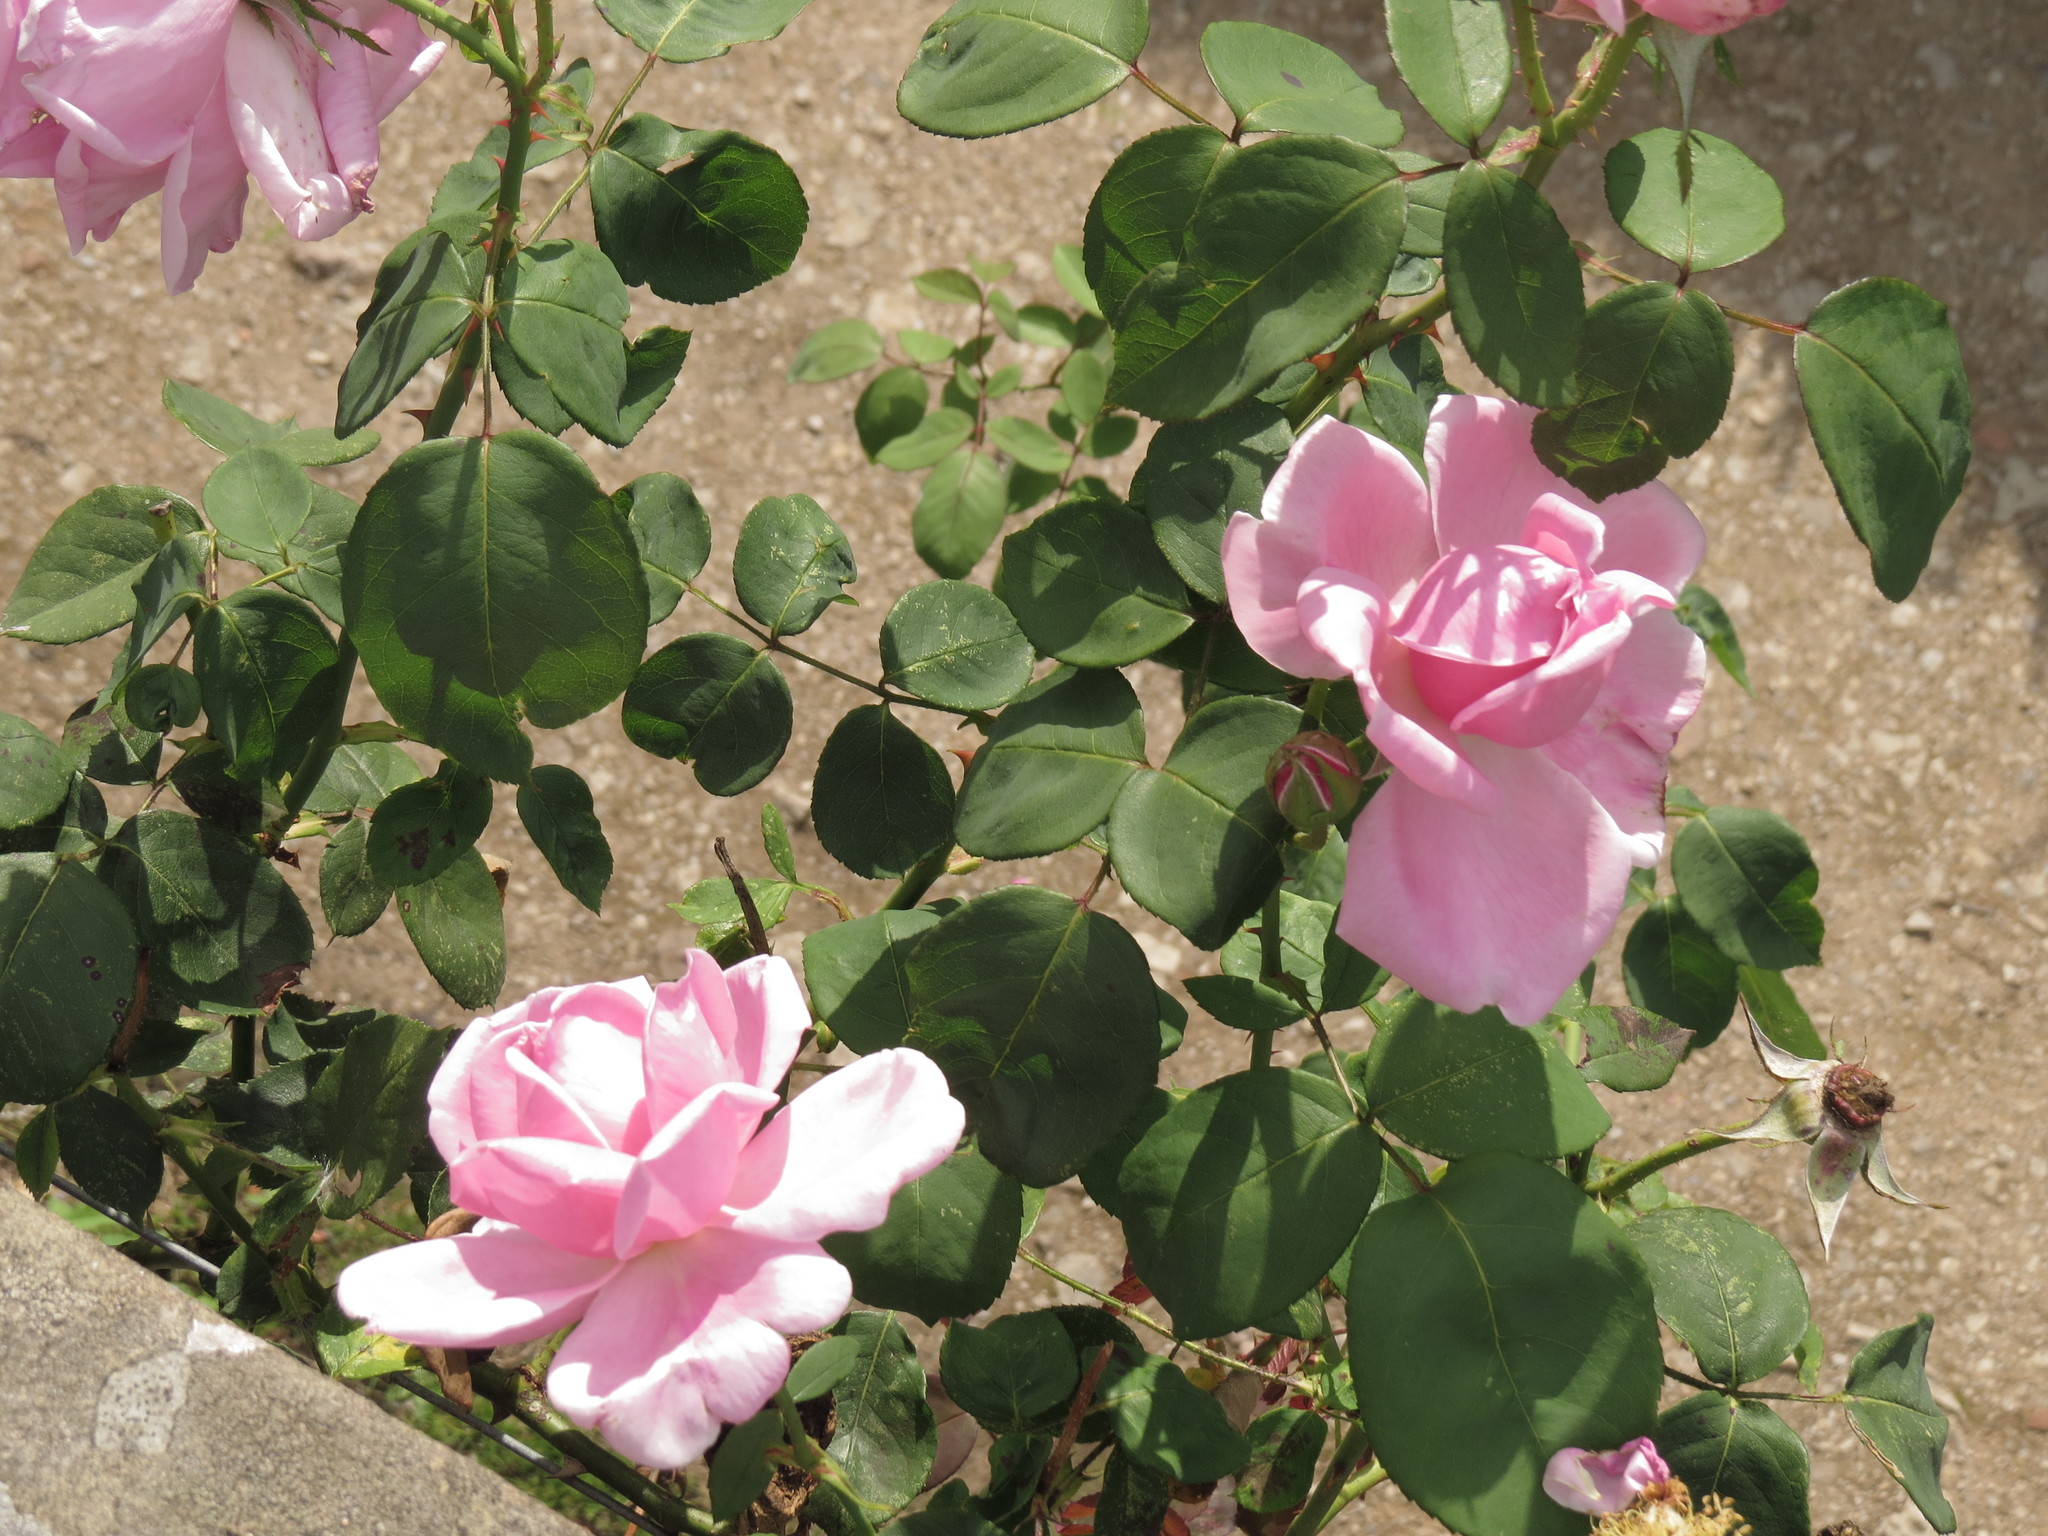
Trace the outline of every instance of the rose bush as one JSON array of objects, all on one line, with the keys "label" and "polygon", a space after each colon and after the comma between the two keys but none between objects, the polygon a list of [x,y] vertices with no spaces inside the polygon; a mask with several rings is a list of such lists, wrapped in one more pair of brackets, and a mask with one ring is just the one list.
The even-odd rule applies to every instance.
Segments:
[{"label": "rose bush", "polygon": [[228,0],[3,0],[0,35],[11,51],[0,67],[0,176],[52,179],[75,253],[90,238],[108,240],[131,205],[162,190],[161,249],[166,286],[175,294],[193,286],[209,253],[225,252],[239,240],[249,175],[296,240],[324,239],[373,206],[370,195],[379,160],[379,125],[432,70],[445,53],[446,41],[428,39],[414,18],[387,0],[349,0],[328,10],[282,4],[272,8]]},{"label": "rose bush", "polygon": [[1705,686],[1705,647],[1671,612],[1704,553],[1704,534],[1687,507],[1657,482],[1598,503],[1540,464],[1529,442],[1534,409],[1462,394],[1437,401],[1426,436],[1427,481],[1396,447],[1335,420],[1320,421],[1299,440],[1266,492],[1263,518],[1233,515],[1221,552],[1233,616],[1254,651],[1296,676],[1353,678],[1366,708],[1368,738],[1392,770],[1357,822],[1338,932],[1433,999],[1467,1013],[1494,1004],[1519,1024],[1540,1021],[1612,931],[1632,867],[1654,867],[1663,852],[1665,760]]},{"label": "rose bush", "polygon": [[[1690,127],[1705,33],[1762,6],[1601,5],[1591,40],[1520,0],[1392,0],[1387,38],[1428,140],[1337,53],[1277,27],[1219,21],[1201,39],[1218,121],[1141,71],[1148,5],[960,0],[934,22],[895,95],[908,121],[951,139],[1024,131],[1131,83],[1188,119],[1122,146],[1039,292],[1002,261],[916,274],[930,329],[827,323],[798,350],[793,380],[865,379],[852,426],[873,463],[922,476],[907,540],[939,578],[890,597],[869,666],[817,656],[805,633],[874,593],[828,508],[793,489],[717,519],[670,468],[607,486],[567,434],[630,446],[677,384],[691,336],[633,320],[634,294],[709,307],[769,283],[799,259],[810,207],[793,167],[750,136],[634,110],[645,80],[781,32],[802,0],[601,5],[644,63],[616,85],[567,51],[553,5],[484,0],[465,18],[426,0],[0,0],[0,170],[51,177],[74,239],[161,187],[171,285],[234,239],[250,171],[294,234],[316,239],[368,208],[381,118],[454,43],[505,101],[377,271],[327,426],[270,420],[176,380],[164,406],[224,460],[192,499],[162,485],[102,486],[57,516],[0,615],[7,636],[54,647],[126,635],[58,736],[0,715],[0,1093],[24,1182],[94,1202],[197,1275],[213,1306],[343,1378],[418,1397],[655,1536],[912,1536],[931,1530],[1313,1535],[1383,1482],[1467,1536],[1635,1536],[1807,1536],[1810,1465],[1780,1401],[1839,1406],[1935,1528],[1952,1532],[1925,1314],[1863,1343],[1834,1392],[1800,1265],[1774,1234],[1684,1196],[1684,1161],[1740,1141],[1801,1143],[1825,1249],[1855,1172],[1899,1200],[1881,1139],[1892,1088],[1823,1040],[1792,981],[1828,941],[1813,851],[1774,811],[1706,804],[1666,775],[1712,658],[1750,686],[1735,622],[1696,577],[1706,533],[1658,475],[1711,440],[1731,397],[1735,323],[1789,341],[1814,442],[1886,596],[1912,592],[1969,463],[1969,395],[1943,306],[1906,282],[1868,278],[1785,320],[1724,306],[1713,276],[1778,238],[1783,196],[1737,146]],[[673,903],[696,943],[681,980],[552,987],[505,1011],[505,898],[543,865],[591,913],[609,915],[608,799],[536,738],[614,704],[649,763],[626,794],[740,796],[823,735],[760,813],[760,842]],[[1756,1120],[1624,1154],[1604,1094],[1656,1092],[1721,1038],[1742,1007],[1779,1096]],[[395,922],[468,1028],[322,1001],[315,916],[280,864],[313,874],[326,939]],[[1678,77],[1677,123],[1600,146],[1616,252],[1574,241],[1542,188],[1616,100]],[[1049,1188],[1078,1180],[1122,1279],[1099,1292],[1026,1240]],[[837,723],[798,734],[792,665],[854,690]],[[381,427],[404,438],[360,505],[323,477],[379,448]],[[1032,1307],[1011,1280],[1020,1263],[1094,1304]],[[518,884],[479,848],[512,802]],[[166,1158],[179,1170],[172,1242],[148,1226]],[[1561,101],[1540,68],[1546,46],[1584,55]],[[537,205],[526,173],[552,159],[573,170]],[[801,842],[776,804],[809,795]],[[1623,921],[1618,966],[1591,960]]]},{"label": "rose bush", "polygon": [[[1724,34],[1743,24],[1777,13],[1787,0],[1638,0],[1640,12],[1697,35],[1712,36]],[[1618,33],[1627,27],[1631,12],[1630,0],[1560,0],[1553,14],[1571,19],[1595,19]]]}]

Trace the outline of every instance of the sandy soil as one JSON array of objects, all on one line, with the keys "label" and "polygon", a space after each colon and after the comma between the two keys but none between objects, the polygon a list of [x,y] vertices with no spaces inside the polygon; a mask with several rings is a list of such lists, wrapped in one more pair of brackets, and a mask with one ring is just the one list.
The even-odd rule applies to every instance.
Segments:
[{"label": "sandy soil", "polygon": [[[2043,561],[2048,561],[2048,374],[2038,356],[2048,312],[2048,208],[2032,146],[2048,97],[2048,15],[2032,0],[1794,0],[1789,11],[1734,38],[1746,88],[1709,83],[1700,119],[1743,143],[1786,187],[1791,229],[1778,248],[1702,284],[1721,298],[1792,320],[1837,285],[1874,271],[1912,278],[1954,306],[1977,398],[1977,467],[1916,597],[1895,608],[1879,598],[1803,433],[1786,346],[1748,333],[1729,428],[1672,476],[1715,539],[1705,576],[1744,627],[1756,696],[1717,676],[1673,772],[1709,800],[1776,807],[1807,832],[1822,868],[1829,965],[1797,978],[1811,1008],[1900,1087],[1892,1162],[1907,1185],[1945,1208],[1907,1211],[1859,1194],[1825,1265],[1803,1206],[1792,1151],[1732,1151],[1675,1173],[1675,1187],[1769,1224],[1806,1265],[1836,1382],[1857,1342],[1926,1308],[1938,1315],[1931,1367],[1955,1420],[1947,1485],[1971,1536],[2030,1536],[2048,1499],[2048,1333],[2042,1314],[2043,1043],[2036,1021],[2048,984],[2048,816],[2041,810]],[[608,485],[663,467],[694,481],[718,527],[717,584],[740,516],[761,495],[809,491],[848,527],[861,560],[860,610],[838,609],[812,636],[828,660],[872,672],[874,631],[896,593],[926,576],[906,538],[913,483],[862,461],[847,421],[857,385],[786,385],[786,362],[809,329],[843,315],[944,329],[960,318],[911,294],[908,275],[970,256],[1017,261],[1016,296],[1056,298],[1046,255],[1077,234],[1089,191],[1118,148],[1168,121],[1167,108],[1132,88],[1074,119],[1020,138],[973,144],[924,137],[894,116],[892,88],[938,0],[818,0],[780,42],[655,77],[640,104],[688,126],[737,127],[783,150],[812,199],[811,238],[793,274],[724,308],[697,312],[643,300],[636,320],[694,327],[696,346],[674,400],[627,453],[576,440]],[[48,521],[77,494],[114,478],[197,491],[213,458],[156,406],[158,379],[175,374],[261,411],[330,420],[333,384],[378,256],[423,214],[434,183],[495,114],[464,72],[447,70],[402,113],[377,191],[382,211],[322,247],[294,248],[256,207],[249,239],[182,300],[161,295],[148,209],[110,244],[70,258],[46,186],[0,185],[0,581],[10,582]],[[602,920],[561,894],[507,813],[484,846],[511,866],[512,995],[561,977],[673,972],[691,931],[662,906],[712,867],[714,833],[752,850],[757,804],[772,796],[801,828],[809,763],[851,696],[838,683],[797,675],[798,742],[763,790],[725,803],[625,743],[612,713],[543,740],[541,752],[588,777],[620,862]],[[1419,122],[1380,48],[1375,8],[1352,0],[1160,0],[1147,69],[1189,100],[1211,105],[1194,46],[1207,21],[1237,15],[1303,30],[1343,52]],[[1616,1105],[1623,1151],[1736,1117],[1766,1083],[1733,1042],[1686,1069],[1675,1092]],[[1815,1447],[1815,1520],[1857,1519],[1871,1536],[1914,1536],[1919,1520],[1831,1411],[1800,1423]],[[392,921],[322,954],[308,989],[457,1022]],[[0,705],[52,727],[105,673],[102,641],[67,652],[12,650],[0,675]],[[1077,1192],[1057,1191],[1032,1241],[1077,1276],[1106,1281],[1122,1258]],[[1577,156],[1551,181],[1574,230],[1649,274],[1599,211],[1596,160]],[[594,15],[577,8],[573,40],[614,90],[636,62]],[[1172,1068],[1190,1082],[1227,1070],[1241,1044],[1201,1031]],[[1346,1519],[1351,1531],[1412,1532],[1436,1527],[1382,1493]],[[1187,946],[1122,904],[1162,975],[1203,969]],[[1636,89],[1605,136],[1611,141],[1672,111]],[[412,430],[393,414],[387,450],[336,479],[358,495]],[[1175,725],[1163,674],[1146,685],[1154,736],[1169,741]],[[1078,890],[1088,871],[1055,861],[1024,872]],[[656,638],[716,622],[707,611],[673,619]],[[824,855],[803,835],[798,857],[823,874]]]}]

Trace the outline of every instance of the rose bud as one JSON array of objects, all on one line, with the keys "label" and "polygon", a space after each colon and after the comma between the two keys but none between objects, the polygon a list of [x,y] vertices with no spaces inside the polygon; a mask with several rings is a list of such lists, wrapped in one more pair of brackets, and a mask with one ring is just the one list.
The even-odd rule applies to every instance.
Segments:
[{"label": "rose bud", "polygon": [[1308,847],[1321,848],[1330,828],[1354,811],[1363,793],[1363,777],[1355,758],[1344,742],[1329,732],[1313,731],[1296,735],[1277,748],[1267,768],[1267,786],[1284,818],[1303,835]]}]

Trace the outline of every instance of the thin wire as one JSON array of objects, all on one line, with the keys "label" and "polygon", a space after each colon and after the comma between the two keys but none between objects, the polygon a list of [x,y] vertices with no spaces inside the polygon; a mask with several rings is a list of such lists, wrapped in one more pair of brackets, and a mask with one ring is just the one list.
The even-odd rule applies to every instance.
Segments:
[{"label": "thin wire", "polygon": [[[496,1443],[546,1475],[653,1536],[676,1536],[669,1529],[655,1524],[620,1501],[563,1472],[563,1468],[529,1446],[401,1372],[388,1374],[384,1379],[408,1391]],[[221,1274],[219,1266],[94,1197],[62,1175],[52,1175],[51,1184],[67,1195],[160,1249],[182,1265],[216,1281]],[[0,1156],[18,1165],[15,1146],[0,1140]]]}]

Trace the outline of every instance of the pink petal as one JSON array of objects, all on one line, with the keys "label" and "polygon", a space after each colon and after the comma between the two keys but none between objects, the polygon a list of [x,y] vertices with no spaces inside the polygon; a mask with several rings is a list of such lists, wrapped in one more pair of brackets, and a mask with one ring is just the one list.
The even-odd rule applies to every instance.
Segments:
[{"label": "pink petal", "polygon": [[724,1424],[741,1421],[762,1409],[786,1378],[790,1359],[783,1333],[825,1327],[843,1313],[852,1292],[847,1271],[810,1244],[793,1245],[711,1228],[684,1242],[657,1245],[626,1265],[595,1299],[582,1322],[556,1353],[548,1379],[549,1395],[572,1422],[597,1431],[637,1463],[662,1468],[681,1466],[705,1453]]},{"label": "pink petal", "polygon": [[1384,625],[1384,604],[1378,593],[1325,568],[1303,585],[1301,603],[1303,629],[1320,648],[1350,665],[1368,715],[1367,737],[1396,769],[1438,793],[1480,810],[1490,809],[1498,800],[1495,791],[1464,754],[1444,723],[1422,700],[1410,672],[1410,654],[1398,644],[1376,638]]},{"label": "pink petal", "polygon": [[1231,616],[1255,653],[1282,670],[1301,677],[1335,678],[1344,676],[1347,669],[1320,651],[1305,635],[1296,606],[1304,582],[1323,565],[1318,539],[1306,532],[1239,512],[1232,514],[1222,542],[1221,557]]},{"label": "pink petal", "polygon": [[1751,20],[1775,13],[1786,0],[1642,0],[1644,11],[1696,34],[1709,35],[1724,33]]},{"label": "pink petal", "polygon": [[688,1238],[717,1216],[731,1189],[741,1149],[779,1100],[773,1091],[733,1082],[710,1088],[660,1129],[641,1151],[622,1191],[616,1216],[614,1252],[629,1259],[655,1242]]},{"label": "pink petal", "polygon": [[335,7],[336,19],[372,38],[383,51],[379,53],[364,52],[373,93],[375,116],[381,122],[431,74],[446,52],[446,40],[431,40],[415,18],[387,0],[358,0]]},{"label": "pink petal", "polygon": [[775,1089],[785,1077],[812,1022],[809,1006],[787,960],[774,956],[755,956],[741,961],[724,972],[724,980],[733,1002],[737,1024],[732,1057],[741,1079],[763,1089]]},{"label": "pink petal", "polygon": [[1432,407],[1424,454],[1432,489],[1437,540],[1444,553],[1477,546],[1520,543],[1531,509],[1543,496],[1555,494],[1574,502],[1581,500],[1569,485],[1539,462],[1529,441],[1536,408],[1481,395],[1444,395]]},{"label": "pink petal", "polygon": [[500,1136],[523,1136],[565,1141],[601,1149],[611,1144],[580,1104],[564,1088],[534,1063],[524,1050],[515,1046],[499,1058],[503,1069],[516,1083],[516,1114],[513,1127]]},{"label": "pink petal", "polygon": [[54,119],[43,118],[0,146],[0,178],[46,179],[55,177],[59,154],[69,138],[68,130]]},{"label": "pink petal", "polygon": [[1603,572],[1630,571],[1639,574],[1675,597],[1693,576],[1705,554],[1706,536],[1697,518],[1672,490],[1659,481],[1608,497],[1597,509],[1605,528],[1602,552],[1594,568]]},{"label": "pink petal", "polygon": [[154,165],[179,152],[219,81],[231,21],[245,8],[233,0],[31,0],[21,39],[21,59],[37,68],[25,87],[38,103],[94,149],[133,165]]},{"label": "pink petal", "polygon": [[646,1087],[642,1061],[643,1041],[653,1001],[652,990],[636,977],[631,983],[596,983],[565,989],[553,996],[550,1022],[527,1047],[537,1064],[575,1099],[612,1146],[631,1151],[644,1136]]},{"label": "pink petal", "polygon": [[1517,545],[1468,546],[1445,556],[1429,570],[1390,628],[1390,634],[1410,649],[1481,666],[1505,667],[1548,656],[1562,637],[1567,619],[1562,606],[1581,584],[1576,571],[1546,556]]},{"label": "pink petal", "polygon": [[1577,612],[1552,655],[1453,713],[1450,723],[1453,731],[1476,733],[1510,747],[1535,747],[1559,738],[1575,728],[1601,692],[1613,664],[1632,632],[1633,620],[1627,594],[1597,582],[1579,594]]},{"label": "pink petal", "polygon": [[0,152],[25,132],[40,109],[23,86],[30,67],[19,57],[19,39],[28,0],[0,0]]},{"label": "pink petal", "polygon": [[1810,1149],[1807,1174],[1808,1190],[1825,1256],[1830,1254],[1832,1238],[1858,1172],[1863,1169],[1871,1147],[1879,1144],[1875,1133],[1857,1132],[1825,1117],[1822,1130]]},{"label": "pink petal", "polygon": [[91,147],[74,132],[66,136],[55,156],[53,186],[74,254],[82,250],[88,237],[100,241],[110,239],[128,208],[163,187],[166,165],[134,166],[110,157]]},{"label": "pink petal", "polygon": [[240,6],[234,16],[225,56],[230,115],[242,155],[264,196],[295,239],[323,239],[349,222],[358,212],[355,195],[336,169],[314,94],[314,71],[324,67],[310,48],[278,26],[267,25],[252,7]]},{"label": "pink petal", "polygon": [[1539,498],[1529,513],[1517,542],[1588,574],[1598,567],[1605,541],[1605,525],[1597,514],[1560,495],[1551,492]]},{"label": "pink petal", "polygon": [[1545,1016],[1608,936],[1621,907],[1630,865],[1628,841],[1583,785],[1539,752],[1511,749],[1468,736],[1460,744],[1501,797],[1493,814],[1480,813],[1429,793],[1404,774],[1396,773],[1368,804],[1352,831],[1350,872],[1336,927],[1343,938],[1437,1003],[1465,1013],[1495,1004],[1516,1024],[1535,1024]]},{"label": "pink petal", "polygon": [[188,291],[196,281],[208,254],[229,251],[241,235],[248,178],[227,118],[225,85],[217,85],[184,147],[172,158],[166,175],[161,220],[161,248],[166,287],[172,294]]},{"label": "pink petal", "polygon": [[813,1240],[830,1232],[867,1230],[882,1223],[895,1191],[935,1167],[954,1151],[964,1125],[964,1109],[950,1094],[938,1065],[920,1051],[899,1048],[876,1052],[834,1072],[795,1098],[743,1151],[728,1203],[733,1230],[792,1240]]},{"label": "pink petal", "polygon": [[1542,1483],[1546,1494],[1554,1501],[1570,1509],[1591,1514],[1615,1514],[1627,1509],[1641,1491],[1669,1479],[1670,1471],[1651,1440],[1642,1436],[1614,1451],[1599,1454],[1571,1447],[1555,1453],[1547,1466]]},{"label": "pink petal", "polygon": [[349,1266],[338,1279],[335,1296],[341,1309],[376,1331],[422,1345],[486,1348],[542,1337],[582,1317],[592,1295],[620,1268],[615,1260],[565,1253],[519,1231],[494,1226],[459,1236],[411,1243],[379,1252]]},{"label": "pink petal", "polygon": [[1633,861],[1641,867],[1653,867],[1661,853],[1664,834],[1663,798],[1669,754],[1680,729],[1696,712],[1704,692],[1706,656],[1701,640],[1668,612],[1654,611],[1637,616],[1608,670],[1604,684],[1575,727],[1542,748],[1552,760],[1581,780],[1635,845]]},{"label": "pink petal", "polygon": [[536,1137],[518,1137],[478,1144],[449,1162],[449,1188],[454,1204],[509,1223],[558,1248],[589,1256],[610,1256],[620,1195],[635,1163],[622,1152]]},{"label": "pink petal", "polygon": [[1261,510],[1266,520],[1301,533],[1322,553],[1318,564],[1347,570],[1397,598],[1432,565],[1438,553],[1430,517],[1428,489],[1406,455],[1381,439],[1326,415],[1301,436],[1269,486]]}]

